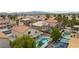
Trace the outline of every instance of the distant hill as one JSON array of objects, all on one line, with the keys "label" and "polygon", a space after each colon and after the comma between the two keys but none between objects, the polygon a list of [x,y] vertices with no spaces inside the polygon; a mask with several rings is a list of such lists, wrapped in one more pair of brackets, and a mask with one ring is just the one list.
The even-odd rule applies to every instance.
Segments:
[{"label": "distant hill", "polygon": [[37,11],[33,11],[29,12],[15,12],[11,13],[3,12],[5,13],[0,13],[0,15],[27,15],[38,14],[47,14],[49,12]]},{"label": "distant hill", "polygon": [[47,14],[49,12],[37,11],[32,11],[31,14]]},{"label": "distant hill", "polygon": [[60,11],[54,12],[55,11],[51,12],[39,11],[31,11],[29,12],[14,12],[10,13],[4,12],[0,13],[0,15],[27,15],[40,14],[49,14],[47,13],[54,14],[79,14],[79,12],[66,12],[68,11],[64,12],[62,11],[61,13]]}]

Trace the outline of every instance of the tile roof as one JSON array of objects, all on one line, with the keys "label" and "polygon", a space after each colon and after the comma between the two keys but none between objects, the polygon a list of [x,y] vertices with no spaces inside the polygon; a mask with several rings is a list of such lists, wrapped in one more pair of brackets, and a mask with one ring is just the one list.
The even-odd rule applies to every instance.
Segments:
[{"label": "tile roof", "polygon": [[7,23],[3,20],[0,20],[0,23]]},{"label": "tile roof", "polygon": [[41,26],[39,27],[46,25],[48,25],[48,23],[44,21],[39,21],[35,23],[33,23],[33,26]]},{"label": "tile roof", "polygon": [[25,21],[32,20],[31,18],[23,18],[25,19],[21,19]]},{"label": "tile roof", "polygon": [[22,33],[28,30],[30,28],[28,26],[22,25],[17,25],[13,27],[12,30],[18,32]]},{"label": "tile roof", "polygon": [[0,32],[0,38],[5,39],[9,39],[9,37],[7,37],[4,33]]},{"label": "tile roof", "polygon": [[49,22],[47,23],[57,23],[58,21],[57,20],[49,19],[45,21]]}]

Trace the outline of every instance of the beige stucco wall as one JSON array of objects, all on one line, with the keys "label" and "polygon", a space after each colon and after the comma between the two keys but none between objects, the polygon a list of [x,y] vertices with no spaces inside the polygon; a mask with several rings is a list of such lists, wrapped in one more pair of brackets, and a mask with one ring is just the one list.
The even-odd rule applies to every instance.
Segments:
[{"label": "beige stucco wall", "polygon": [[29,29],[25,32],[21,33],[14,31],[12,31],[13,35],[18,36],[22,36],[23,34],[27,34],[28,35],[29,30],[31,33],[29,34],[33,36],[39,34],[40,32],[40,31],[32,29]]},{"label": "beige stucco wall", "polygon": [[0,48],[10,48],[9,39],[0,39]]},{"label": "beige stucco wall", "polygon": [[12,32],[15,37],[18,36],[23,36],[21,35],[28,33],[26,32],[20,33],[12,30]]}]

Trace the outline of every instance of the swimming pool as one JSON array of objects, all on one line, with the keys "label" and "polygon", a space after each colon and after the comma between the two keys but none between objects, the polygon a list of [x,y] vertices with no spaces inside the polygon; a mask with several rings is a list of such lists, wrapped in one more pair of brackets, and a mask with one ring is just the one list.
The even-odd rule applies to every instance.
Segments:
[{"label": "swimming pool", "polygon": [[71,36],[71,32],[64,32],[63,38],[61,38],[60,42],[54,47],[56,48],[67,48],[68,47],[68,43]]},{"label": "swimming pool", "polygon": [[60,42],[67,43],[69,42],[69,40],[65,38],[62,38],[60,41]]},{"label": "swimming pool", "polygon": [[71,35],[71,32],[64,32],[63,38],[70,39]]},{"label": "swimming pool", "polygon": [[[40,37],[38,41],[37,42],[37,47],[42,47],[43,45],[43,47],[47,46],[48,41],[49,42],[48,38],[49,39],[48,37]],[[44,46],[44,44],[45,44],[45,45]]]},{"label": "swimming pool", "polygon": [[72,33],[70,32],[66,31],[68,32],[64,32],[64,35],[70,35]]},{"label": "swimming pool", "polygon": [[59,43],[54,47],[57,48],[67,48],[68,44],[69,43],[65,43],[61,42]]}]

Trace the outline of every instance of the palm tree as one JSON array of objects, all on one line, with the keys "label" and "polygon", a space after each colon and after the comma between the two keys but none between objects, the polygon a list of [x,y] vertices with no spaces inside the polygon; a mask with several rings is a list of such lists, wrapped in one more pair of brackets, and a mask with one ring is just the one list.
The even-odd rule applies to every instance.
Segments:
[{"label": "palm tree", "polygon": [[50,35],[53,41],[56,42],[58,41],[61,36],[61,34],[58,28],[55,28],[51,30]]},{"label": "palm tree", "polygon": [[63,18],[62,19],[62,15],[61,14],[57,14],[55,19],[59,22],[61,23]]},{"label": "palm tree", "polygon": [[19,25],[19,19],[17,19],[16,22],[17,25]]},{"label": "palm tree", "polygon": [[1,15],[1,16],[5,21],[5,15]]},{"label": "palm tree", "polygon": [[15,38],[17,39],[13,41],[10,41],[10,45],[13,49],[13,47],[16,48],[35,48],[36,47],[36,43],[33,39],[33,38],[28,35],[24,35],[20,37]]},{"label": "palm tree", "polygon": [[46,19],[44,20],[48,20],[50,18],[50,14],[46,14]]},{"label": "palm tree", "polygon": [[75,25],[79,25],[79,20],[76,20]]},{"label": "palm tree", "polygon": [[64,14],[62,18],[63,19],[62,22],[62,26],[64,26],[64,29],[66,25],[67,27],[68,23],[68,16],[67,18]]},{"label": "palm tree", "polygon": [[76,21],[76,17],[74,16],[72,16],[72,19],[70,23],[72,28],[73,28],[74,24],[75,26]]},{"label": "palm tree", "polygon": [[16,21],[17,17],[17,15],[8,15],[8,17],[11,21],[12,20]]}]

